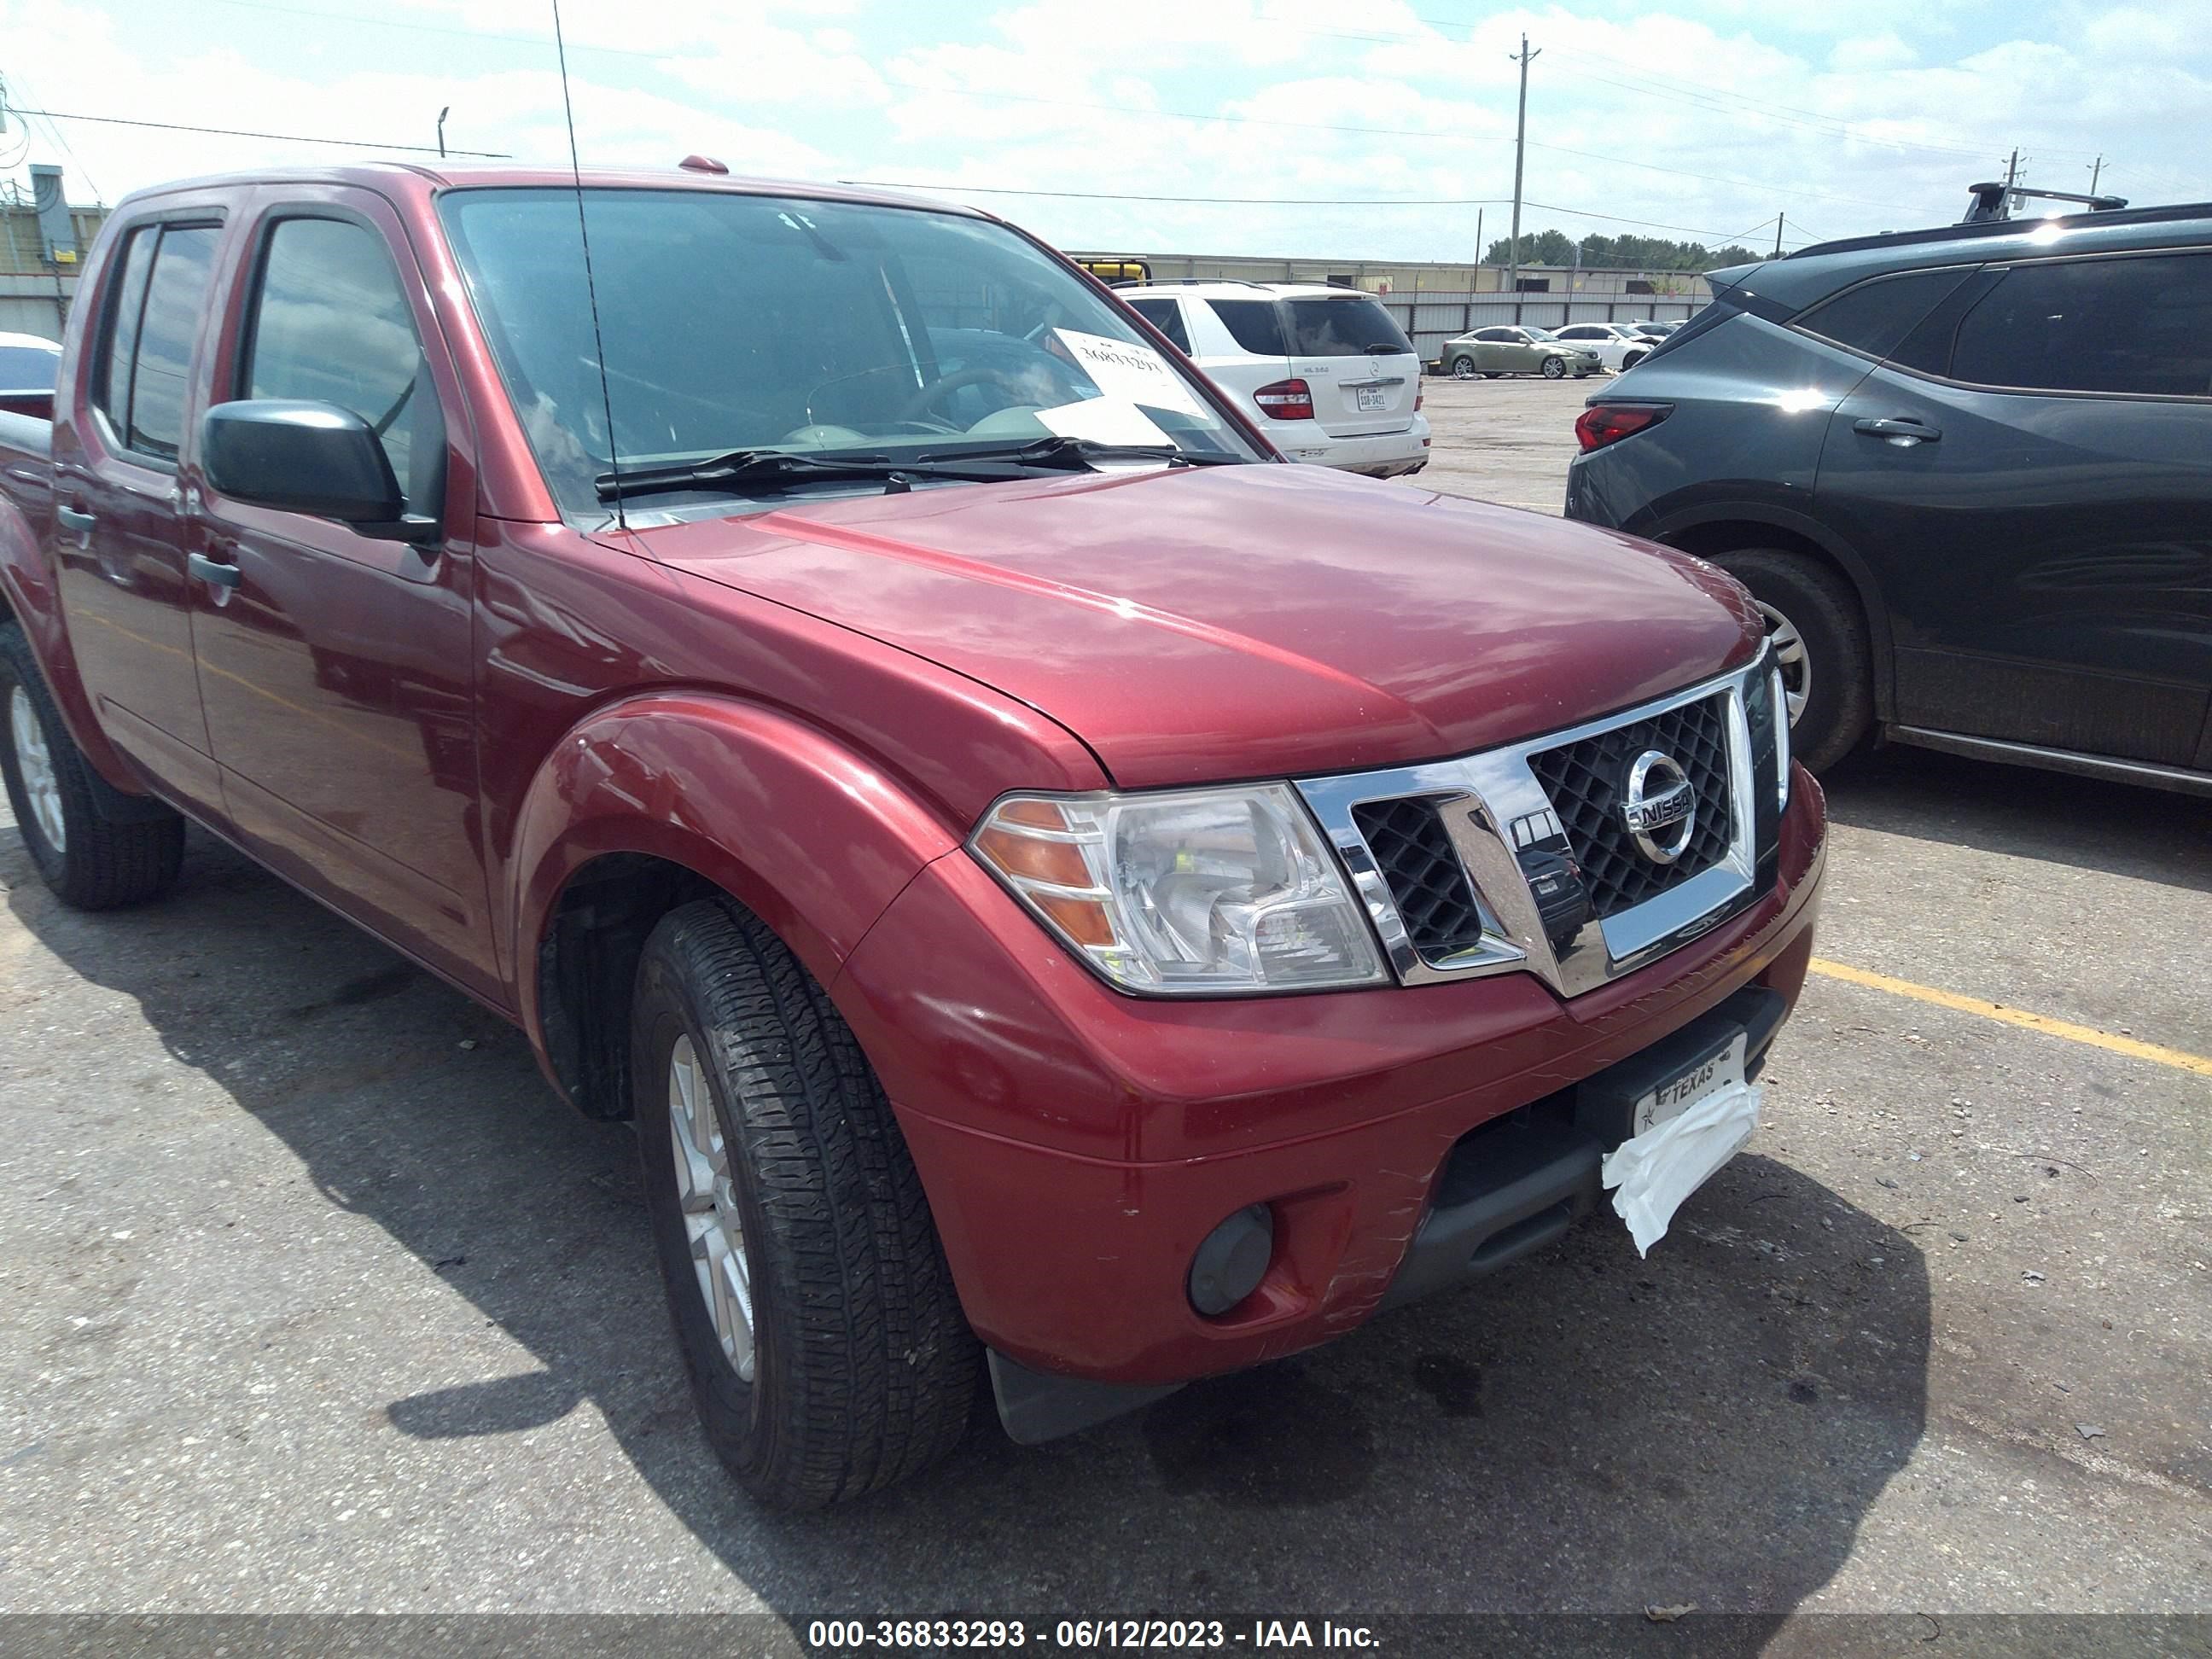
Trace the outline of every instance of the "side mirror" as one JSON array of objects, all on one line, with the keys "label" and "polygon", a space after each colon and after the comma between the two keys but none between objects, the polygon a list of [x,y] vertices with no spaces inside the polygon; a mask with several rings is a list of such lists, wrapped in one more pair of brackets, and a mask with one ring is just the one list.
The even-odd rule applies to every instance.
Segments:
[{"label": "side mirror", "polygon": [[362,417],[333,404],[269,399],[231,401],[208,409],[202,425],[201,465],[210,488],[236,500],[343,522],[365,537],[421,543],[435,538],[439,526],[434,518],[408,514],[404,495],[377,435]]}]

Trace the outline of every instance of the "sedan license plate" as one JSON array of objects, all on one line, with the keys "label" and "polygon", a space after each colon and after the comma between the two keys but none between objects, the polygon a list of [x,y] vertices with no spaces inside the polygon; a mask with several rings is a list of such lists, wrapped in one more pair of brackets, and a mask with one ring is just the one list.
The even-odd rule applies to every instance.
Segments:
[{"label": "sedan license plate", "polygon": [[1388,407],[1387,387],[1378,386],[1356,386],[1356,412],[1384,412]]},{"label": "sedan license plate", "polygon": [[1640,1135],[1681,1115],[1695,1104],[1719,1091],[1743,1084],[1747,1049],[1747,1035],[1739,1030],[1724,1048],[1714,1051],[1638,1099],[1634,1105],[1631,1135]]}]

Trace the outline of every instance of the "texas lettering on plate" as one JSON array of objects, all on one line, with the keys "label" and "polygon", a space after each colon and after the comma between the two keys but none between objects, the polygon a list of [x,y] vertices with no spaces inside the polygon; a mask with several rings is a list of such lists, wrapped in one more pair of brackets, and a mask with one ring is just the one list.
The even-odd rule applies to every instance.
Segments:
[{"label": "texas lettering on plate", "polygon": [[1632,1133],[1639,1135],[1680,1115],[1693,1104],[1723,1088],[1742,1084],[1747,1038],[1738,1031],[1725,1048],[1715,1051],[1636,1101]]}]

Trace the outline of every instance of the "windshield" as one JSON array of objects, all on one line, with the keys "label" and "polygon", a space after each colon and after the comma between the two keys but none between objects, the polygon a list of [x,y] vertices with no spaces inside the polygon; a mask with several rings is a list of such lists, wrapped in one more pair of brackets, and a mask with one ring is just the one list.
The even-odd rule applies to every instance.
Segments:
[{"label": "windshield", "polygon": [[1556,336],[1547,330],[1534,326],[1526,326],[1525,331],[1529,339],[1536,343],[1562,343]]},{"label": "windshield", "polygon": [[59,347],[9,346],[0,346],[0,386],[11,391],[52,391],[55,387],[60,354]]},{"label": "windshield", "polygon": [[592,188],[585,191],[605,372],[603,389],[585,280],[576,193],[556,188],[458,190],[442,198],[441,212],[509,392],[545,476],[565,511],[598,520],[600,477],[768,449],[823,456],[958,456],[1003,451],[1055,436],[1117,446],[1161,446],[1198,455],[1258,459],[1255,452],[1110,303],[1048,256],[1003,227],[951,213],[726,192]]}]

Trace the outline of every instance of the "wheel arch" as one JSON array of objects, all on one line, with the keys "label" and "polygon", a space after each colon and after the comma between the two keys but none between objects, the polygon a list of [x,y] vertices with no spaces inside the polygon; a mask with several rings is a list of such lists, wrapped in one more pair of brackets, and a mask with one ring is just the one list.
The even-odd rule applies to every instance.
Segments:
[{"label": "wheel arch", "polygon": [[645,940],[662,915],[696,898],[725,895],[753,913],[826,988],[876,920],[922,866],[959,846],[959,835],[870,762],[818,729],[781,713],[720,695],[673,692],[638,696],[599,712],[570,732],[543,764],[517,816],[508,941],[517,1009],[548,1078],[586,1116],[628,1116],[629,991]]},{"label": "wheel arch", "polygon": [[1857,599],[1869,641],[1875,720],[1884,723],[1894,718],[1894,656],[1890,617],[1873,570],[1855,550],[1812,519],[1777,507],[1711,507],[1662,520],[1633,532],[1708,560],[1731,551],[1759,548],[1790,551],[1821,563],[1842,578]]}]

